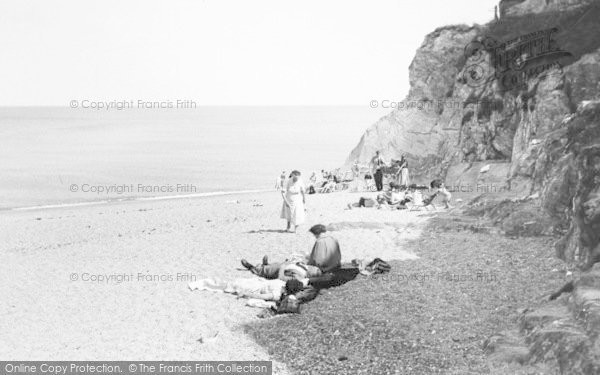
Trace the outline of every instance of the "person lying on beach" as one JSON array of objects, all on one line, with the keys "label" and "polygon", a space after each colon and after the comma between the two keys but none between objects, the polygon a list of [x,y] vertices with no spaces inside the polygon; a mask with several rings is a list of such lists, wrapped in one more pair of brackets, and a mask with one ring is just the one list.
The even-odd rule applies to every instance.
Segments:
[{"label": "person lying on beach", "polygon": [[293,279],[302,279],[312,277],[319,276],[323,273],[318,267],[306,264],[306,260],[302,259],[298,260],[287,260],[283,262],[268,263],[268,259],[266,255],[263,259],[262,264],[255,266],[244,259],[241,260],[242,265],[252,273],[260,277],[268,279],[277,279],[285,281]]},{"label": "person lying on beach", "polygon": [[[354,207],[358,208],[363,207],[369,208],[374,207],[378,207],[379,203],[378,201],[371,198],[365,197],[361,197],[358,202],[352,203],[348,203],[347,208],[350,209],[354,208]],[[381,198],[382,200],[383,202],[383,198]]]},{"label": "person lying on beach", "polygon": [[277,314],[290,313],[299,313],[301,304],[314,300],[318,295],[322,289],[326,289],[342,285],[356,278],[359,273],[358,267],[352,265],[349,267],[341,267],[321,275],[300,280],[291,280],[287,282],[290,284],[289,290],[294,292],[286,293],[278,304],[277,309]]},{"label": "person lying on beach", "polygon": [[212,279],[208,278],[189,283],[188,286],[192,291],[196,290],[219,291],[225,293],[238,295],[239,297],[257,299],[268,301],[279,301],[284,294],[291,294],[295,293],[299,290],[294,288],[294,284],[289,284],[285,281],[277,279],[269,280],[262,278],[250,278],[236,279],[232,281],[225,281],[218,279]]},{"label": "person lying on beach", "polygon": [[255,266],[244,259],[241,260],[242,265],[256,275],[269,279],[276,279],[287,280],[291,278],[299,279],[309,277],[316,277],[341,267],[341,254],[339,242],[326,232],[326,227],[320,223],[310,228],[310,232],[315,236],[316,240],[311,253],[298,259],[290,260],[285,262],[269,264],[267,256],[263,258],[262,265]]},{"label": "person lying on beach", "polygon": [[384,193],[378,194],[376,199],[374,200],[370,198],[361,197],[357,203],[349,203],[346,207],[351,210],[354,207],[375,207],[379,209],[383,209],[387,208],[392,209],[406,209],[406,203],[410,202],[412,198],[408,196],[404,189],[400,186],[392,182],[390,185],[390,190]]}]

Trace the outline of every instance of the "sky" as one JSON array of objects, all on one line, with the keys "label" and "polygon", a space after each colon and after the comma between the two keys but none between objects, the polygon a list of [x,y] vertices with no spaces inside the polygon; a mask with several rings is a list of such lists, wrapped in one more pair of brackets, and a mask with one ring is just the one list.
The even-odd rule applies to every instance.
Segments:
[{"label": "sky", "polygon": [[426,34],[443,25],[485,23],[493,19],[495,0],[360,0],[308,0],[300,1],[278,0],[118,0],[87,1],[81,0],[1,0],[0,5],[0,85],[0,106],[45,105],[68,106],[71,100],[117,101],[122,100],[190,100],[200,105],[365,105],[374,98],[401,101],[408,91],[408,66]]}]

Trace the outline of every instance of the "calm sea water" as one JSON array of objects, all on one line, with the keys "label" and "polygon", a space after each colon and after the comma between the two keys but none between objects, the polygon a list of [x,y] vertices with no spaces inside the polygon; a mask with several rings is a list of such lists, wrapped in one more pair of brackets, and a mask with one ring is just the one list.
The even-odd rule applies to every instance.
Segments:
[{"label": "calm sea water", "polygon": [[122,110],[102,111],[49,107],[0,108],[0,134],[2,141],[0,152],[0,209],[133,198],[270,189],[282,170],[299,169],[307,178],[312,171],[335,168],[342,165],[350,151],[358,142],[365,129],[386,113],[365,107],[202,107],[184,110]]}]

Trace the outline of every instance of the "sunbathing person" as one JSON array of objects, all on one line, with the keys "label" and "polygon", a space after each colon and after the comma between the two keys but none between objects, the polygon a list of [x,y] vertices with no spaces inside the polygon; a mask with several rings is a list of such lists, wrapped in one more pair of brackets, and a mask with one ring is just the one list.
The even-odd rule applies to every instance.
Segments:
[{"label": "sunbathing person", "polygon": [[338,241],[334,238],[327,234],[325,225],[317,224],[310,228],[310,232],[315,236],[316,240],[312,250],[309,255],[279,263],[273,263],[269,264],[266,255],[263,259],[262,265],[255,266],[244,259],[241,260],[242,265],[256,275],[269,279],[275,279],[288,280],[291,278],[302,279],[302,278],[319,276],[324,273],[337,269],[341,266],[341,253]]},{"label": "sunbathing person", "polygon": [[314,300],[317,297],[321,290],[342,285],[356,278],[359,273],[358,267],[354,266],[348,267],[341,267],[326,273],[320,276],[312,277],[300,280],[291,280],[287,282],[289,292],[287,292],[278,304],[277,311],[278,314],[287,313],[299,313],[301,304]]},{"label": "sunbathing person", "polygon": [[347,204],[348,209],[352,209],[354,207],[375,207],[379,209],[383,209],[387,208],[392,209],[406,209],[406,203],[412,201],[412,198],[408,195],[403,187],[392,182],[390,184],[390,188],[387,192],[378,194],[375,200],[370,198],[361,197],[358,203]]},{"label": "sunbathing person", "polygon": [[188,286],[192,291],[197,290],[220,291],[225,293],[237,295],[241,297],[259,299],[267,301],[279,301],[284,294],[292,294],[298,291],[297,284],[289,284],[285,281],[277,279],[269,280],[262,278],[252,278],[236,279],[232,281],[225,281],[218,279],[212,279],[208,278],[189,283]]},{"label": "sunbathing person", "polygon": [[380,203],[379,199],[382,203],[384,200],[382,196],[378,195],[378,200],[366,197],[361,197],[358,202],[352,203],[348,203],[347,208],[350,209],[354,208],[354,207],[358,208],[362,207],[369,208],[374,207],[378,207]]},{"label": "sunbathing person", "polygon": [[302,279],[310,277],[319,276],[322,274],[321,270],[317,267],[306,264],[306,260],[298,259],[287,260],[283,262],[268,263],[268,258],[265,256],[262,264],[255,266],[244,259],[241,260],[242,265],[256,275],[268,279],[277,279],[285,281],[292,279]]}]

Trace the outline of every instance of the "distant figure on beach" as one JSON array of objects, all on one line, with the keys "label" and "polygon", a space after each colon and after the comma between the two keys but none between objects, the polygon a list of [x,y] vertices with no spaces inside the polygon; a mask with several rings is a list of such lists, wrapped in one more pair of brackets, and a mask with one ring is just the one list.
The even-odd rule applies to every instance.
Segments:
[{"label": "distant figure on beach", "polygon": [[383,169],[386,165],[386,164],[380,153],[379,149],[375,154],[375,155],[371,160],[371,167],[376,186],[378,192],[383,189]]},{"label": "distant figure on beach", "polygon": [[334,192],[336,188],[336,184],[333,177],[332,176],[328,176],[330,177],[325,181],[323,182],[322,186],[319,191],[321,193],[330,193]]},{"label": "distant figure on beach", "polygon": [[409,180],[409,175],[408,162],[403,153],[399,162],[399,168],[398,177],[399,175],[398,184],[401,186],[408,187],[410,183]]},{"label": "distant figure on beach", "polygon": [[358,160],[356,160],[353,165],[351,169],[353,178],[351,191],[359,191],[360,178],[360,168]]},{"label": "distant figure on beach", "polygon": [[276,182],[275,187],[277,191],[281,191],[284,190],[286,181],[286,172],[284,171],[282,171],[281,175],[277,178]]},{"label": "distant figure on beach", "polygon": [[432,181],[430,187],[437,190],[434,196],[438,194],[442,196],[442,203],[444,203],[445,208],[449,209],[453,207],[450,204],[451,194],[446,188],[444,182],[438,179]]},{"label": "distant figure on beach", "polygon": [[291,174],[285,189],[281,191],[283,202],[281,213],[281,218],[286,219],[287,223],[286,231],[294,233],[299,225],[303,223],[305,219],[305,188],[300,178],[301,173],[295,169]]},{"label": "distant figure on beach", "polygon": [[309,194],[315,194],[316,192],[317,181],[317,177],[316,172],[313,172],[309,180],[308,193]]}]

